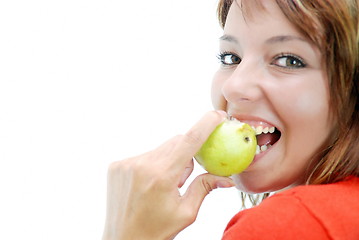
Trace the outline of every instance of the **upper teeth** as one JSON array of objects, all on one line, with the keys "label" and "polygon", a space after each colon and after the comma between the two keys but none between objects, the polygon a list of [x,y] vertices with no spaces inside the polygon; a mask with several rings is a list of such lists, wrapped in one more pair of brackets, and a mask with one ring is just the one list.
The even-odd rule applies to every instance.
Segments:
[{"label": "upper teeth", "polygon": [[[252,127],[256,133],[256,135],[259,135],[263,133],[265,134],[269,133],[273,133],[275,131],[275,127],[270,127],[256,126],[258,127],[253,126]],[[267,150],[267,149],[272,146],[270,144],[266,145],[262,145],[262,146],[257,145],[256,152],[256,154],[258,154]]]},{"label": "upper teeth", "polygon": [[255,131],[257,136],[258,135],[263,133],[265,134],[269,133],[273,133],[275,131],[275,127],[268,127],[258,126],[256,127],[252,126],[252,127]]}]

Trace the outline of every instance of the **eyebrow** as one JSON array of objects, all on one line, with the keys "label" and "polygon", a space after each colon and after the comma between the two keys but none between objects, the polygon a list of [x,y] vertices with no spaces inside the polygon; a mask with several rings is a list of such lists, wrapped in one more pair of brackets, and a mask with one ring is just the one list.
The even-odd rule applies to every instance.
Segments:
[{"label": "eyebrow", "polygon": [[265,41],[266,44],[272,44],[284,42],[289,41],[297,40],[305,42],[307,42],[307,40],[303,38],[291,35],[278,35],[280,36],[275,36],[270,38]]},{"label": "eyebrow", "polygon": [[238,44],[238,40],[234,37],[230,35],[224,34],[226,35],[221,36],[219,39],[223,41],[233,42],[234,43]]},{"label": "eyebrow", "polygon": [[[307,40],[303,38],[295,36],[289,35],[278,35],[280,36],[275,36],[270,38],[265,41],[266,44],[272,44],[284,42],[288,41],[299,40],[305,42],[307,42]],[[237,44],[239,43],[237,39],[234,36],[225,34],[219,38],[220,40],[225,41],[231,42]]]}]

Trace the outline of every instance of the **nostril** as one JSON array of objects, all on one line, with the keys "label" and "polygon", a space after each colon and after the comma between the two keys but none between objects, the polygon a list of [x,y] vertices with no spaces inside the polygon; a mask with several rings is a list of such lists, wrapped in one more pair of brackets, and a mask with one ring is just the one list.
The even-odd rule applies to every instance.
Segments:
[{"label": "nostril", "polygon": [[248,98],[242,97],[237,100],[239,101],[250,101],[250,99]]}]

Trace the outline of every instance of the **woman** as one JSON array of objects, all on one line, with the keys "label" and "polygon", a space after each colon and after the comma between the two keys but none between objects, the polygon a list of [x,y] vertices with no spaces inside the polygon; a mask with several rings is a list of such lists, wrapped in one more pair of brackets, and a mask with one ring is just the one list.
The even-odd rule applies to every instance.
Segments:
[{"label": "woman", "polygon": [[[212,90],[212,101],[216,111],[207,113],[187,134],[175,137],[149,153],[114,163],[109,167],[107,218],[103,239],[170,239],[194,221],[202,201],[211,190],[220,187],[230,187],[234,185],[240,190],[247,193],[279,192],[266,199],[257,206],[240,212],[230,221],[222,239],[359,239],[359,205],[357,201],[359,194],[359,136],[358,69],[359,63],[358,40],[358,0],[323,1],[291,0],[264,1],[242,0],[221,0],[219,4],[219,18],[225,32],[220,39],[220,55],[221,66],[214,78]],[[229,115],[258,129],[275,126],[276,132],[259,135],[257,140],[262,149],[252,163],[243,173],[227,178],[206,174],[199,176],[193,181],[185,194],[181,196],[178,191],[191,173],[193,166],[192,158],[215,127]]]}]

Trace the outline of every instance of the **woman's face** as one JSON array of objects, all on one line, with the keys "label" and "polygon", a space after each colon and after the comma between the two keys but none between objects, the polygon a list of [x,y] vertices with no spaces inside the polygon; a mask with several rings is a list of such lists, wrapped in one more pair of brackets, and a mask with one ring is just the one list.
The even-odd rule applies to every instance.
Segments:
[{"label": "woman's face", "polygon": [[[329,114],[329,92],[326,72],[323,66],[319,49],[297,31],[286,18],[274,1],[262,1],[265,8],[260,10],[252,8],[249,14],[243,15],[241,8],[241,0],[231,6],[227,19],[223,35],[220,39],[220,54],[221,66],[214,78],[212,89],[212,100],[215,108],[225,110],[231,116],[256,127],[258,132],[263,134],[258,135],[258,144],[262,150],[256,156],[252,164],[241,174],[233,176],[238,188],[248,193],[274,191],[303,182],[305,172],[313,156],[320,151],[327,140],[333,127]],[[276,130],[271,134],[274,126]],[[253,3],[251,7],[257,6]]]}]

